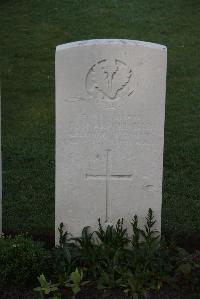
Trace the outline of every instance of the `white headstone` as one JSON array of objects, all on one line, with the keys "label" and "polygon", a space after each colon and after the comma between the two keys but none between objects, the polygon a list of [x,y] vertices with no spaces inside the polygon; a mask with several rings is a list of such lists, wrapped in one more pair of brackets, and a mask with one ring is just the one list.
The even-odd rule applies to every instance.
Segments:
[{"label": "white headstone", "polygon": [[163,157],[166,71],[167,57],[167,48],[162,45],[144,42],[128,40],[89,40],[91,41],[74,42],[58,46],[56,50],[56,224],[56,236],[58,226],[62,221],[73,235],[80,235],[81,230],[85,225],[96,229],[98,217],[103,222],[116,223],[117,219],[124,218],[128,223],[136,213],[143,221],[149,208],[154,211],[157,222],[156,228],[160,230],[161,218]]}]

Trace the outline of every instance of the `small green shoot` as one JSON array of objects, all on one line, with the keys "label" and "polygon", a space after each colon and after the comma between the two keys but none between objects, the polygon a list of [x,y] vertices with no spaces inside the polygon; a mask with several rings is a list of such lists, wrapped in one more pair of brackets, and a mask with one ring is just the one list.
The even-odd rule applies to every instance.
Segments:
[{"label": "small green shoot", "polygon": [[81,287],[89,283],[89,281],[83,281],[83,270],[81,269],[76,268],[76,270],[70,274],[70,278],[64,285],[67,287],[71,288],[71,289],[73,293],[73,299],[75,299],[75,296],[81,291]]},{"label": "small green shoot", "polygon": [[57,292],[58,290],[58,285],[60,284],[52,284],[51,281],[48,282],[45,277],[44,274],[43,274],[38,277],[38,280],[40,284],[40,286],[35,288],[34,289],[35,292],[38,292],[41,299],[45,298],[45,295],[50,295],[50,293],[53,297],[50,298],[55,299],[59,299],[60,297],[59,293]]}]

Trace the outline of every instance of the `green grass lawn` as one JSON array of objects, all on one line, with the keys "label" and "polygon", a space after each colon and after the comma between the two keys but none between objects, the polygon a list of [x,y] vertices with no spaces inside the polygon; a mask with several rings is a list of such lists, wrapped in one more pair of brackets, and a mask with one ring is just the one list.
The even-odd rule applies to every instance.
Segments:
[{"label": "green grass lawn", "polygon": [[163,202],[162,216],[163,232],[170,232],[185,233],[200,231],[200,99],[199,95],[200,79],[200,0],[53,0],[0,0],[0,61],[2,96],[2,129],[3,157],[3,229],[9,231],[29,231],[33,233],[49,234],[54,232],[54,150],[55,146],[54,111],[54,58],[56,45],[77,40],[100,38],[123,38],[149,41],[167,45],[168,49],[168,67],[165,138],[164,169]]}]

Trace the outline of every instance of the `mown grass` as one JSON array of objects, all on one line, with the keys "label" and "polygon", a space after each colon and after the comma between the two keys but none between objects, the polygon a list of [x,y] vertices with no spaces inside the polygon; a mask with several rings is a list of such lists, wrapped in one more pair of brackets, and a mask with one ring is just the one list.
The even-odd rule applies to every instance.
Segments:
[{"label": "mown grass", "polygon": [[3,190],[3,229],[9,231],[29,231],[33,233],[49,234],[54,232],[54,141],[55,137],[54,124],[54,57],[56,45],[77,40],[97,38],[125,38],[156,42],[167,45],[168,49],[168,68],[165,143],[162,224],[163,232],[191,233],[199,231],[200,227],[200,136],[200,104],[199,97],[200,75],[200,0],[154,0],[150,1],[142,0],[43,0],[0,0],[0,61],[2,96]]}]

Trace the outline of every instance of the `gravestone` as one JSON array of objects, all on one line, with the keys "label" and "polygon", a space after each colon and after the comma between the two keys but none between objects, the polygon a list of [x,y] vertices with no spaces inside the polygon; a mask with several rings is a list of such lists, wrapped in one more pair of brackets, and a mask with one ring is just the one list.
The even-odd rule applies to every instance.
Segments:
[{"label": "gravestone", "polygon": [[104,223],[115,223],[120,218],[125,218],[127,227],[136,213],[143,223],[149,207],[154,211],[157,222],[156,228],[160,231],[161,219],[162,187],[164,129],[165,94],[167,53],[166,47],[162,45],[144,42],[128,40],[90,40],[88,41],[74,42],[58,46],[56,50],[56,216],[55,224],[57,237],[57,228],[62,221],[74,236],[80,235],[81,230],[85,225],[96,229],[98,217]]}]

